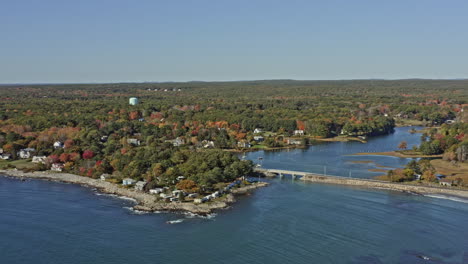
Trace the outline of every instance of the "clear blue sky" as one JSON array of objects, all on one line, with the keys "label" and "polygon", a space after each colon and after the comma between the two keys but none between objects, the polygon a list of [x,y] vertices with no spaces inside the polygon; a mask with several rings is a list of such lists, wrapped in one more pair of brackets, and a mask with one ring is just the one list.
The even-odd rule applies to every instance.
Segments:
[{"label": "clear blue sky", "polygon": [[468,78],[468,0],[393,0],[389,1],[369,0],[278,1],[270,0],[208,0],[178,1],[82,0],[76,1],[56,0],[0,0],[0,83],[22,83],[152,81],[287,79],[416,78]]}]

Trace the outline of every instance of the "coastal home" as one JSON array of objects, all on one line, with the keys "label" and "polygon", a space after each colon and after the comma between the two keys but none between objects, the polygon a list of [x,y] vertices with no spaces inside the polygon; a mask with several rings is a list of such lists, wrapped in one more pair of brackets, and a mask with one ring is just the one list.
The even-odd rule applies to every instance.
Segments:
[{"label": "coastal home", "polygon": [[204,201],[203,200],[199,198],[195,198],[197,199],[194,199],[194,203],[199,204],[200,204]]},{"label": "coastal home", "polygon": [[172,190],[172,195],[177,197],[182,194],[183,195],[185,195],[184,191],[180,190],[174,190],[173,192]]},{"label": "coastal home", "polygon": [[64,164],[62,163],[53,163],[51,167],[51,171],[55,171],[60,172],[63,170],[64,166]]},{"label": "coastal home", "polygon": [[455,122],[455,120],[446,120],[445,123],[448,124],[454,124]]},{"label": "coastal home", "polygon": [[443,178],[439,180],[439,184],[443,186],[452,186],[452,180],[444,178]]},{"label": "coastal home", "polygon": [[153,188],[155,189],[150,189],[149,192],[151,194],[158,194],[163,192],[165,190],[162,188]]},{"label": "coastal home", "polygon": [[295,130],[294,133],[295,136],[303,136],[304,134],[304,130]]},{"label": "coastal home", "polygon": [[260,142],[264,141],[264,137],[262,136],[254,136],[254,140],[258,142]]},{"label": "coastal home", "polygon": [[183,138],[179,137],[178,137],[173,141],[173,145],[176,147],[179,147],[185,144],[185,142]]},{"label": "coastal home", "polygon": [[141,144],[140,140],[133,138],[129,138],[128,140],[127,138],[127,143],[135,146],[139,146]]},{"label": "coastal home", "polygon": [[173,197],[172,196],[172,195],[164,193],[161,193],[160,196],[161,198],[166,199]]},{"label": "coastal home", "polygon": [[254,130],[254,134],[258,134],[263,132],[264,131],[260,128],[255,128]]},{"label": "coastal home", "polygon": [[34,163],[40,163],[45,164],[47,157],[45,156],[33,156],[32,161]]},{"label": "coastal home", "polygon": [[198,197],[198,193],[191,193],[186,196],[189,198],[194,198]]},{"label": "coastal home", "polygon": [[125,178],[124,180],[123,178],[122,185],[126,186],[131,185],[136,183],[136,180],[134,180],[130,178]]},{"label": "coastal home", "polygon": [[303,144],[303,141],[301,139],[287,138],[286,141],[287,144],[290,145],[299,145]]},{"label": "coastal home", "polygon": [[214,148],[215,146],[214,141],[203,140],[202,143],[203,148]]},{"label": "coastal home", "polygon": [[170,202],[177,202],[178,200],[178,198],[176,197],[171,197],[169,198]]},{"label": "coastal home", "polygon": [[5,154],[1,154],[0,157],[0,158],[4,160],[8,160],[11,159],[12,155],[8,153],[3,153]]},{"label": "coastal home", "polygon": [[109,174],[103,174],[100,176],[100,180],[105,181],[111,177],[111,175]]},{"label": "coastal home", "polygon": [[64,148],[64,144],[62,142],[58,141],[55,141],[53,145],[54,149],[57,149]]},{"label": "coastal home", "polygon": [[22,149],[18,152],[18,156],[23,159],[27,159],[31,157],[32,153],[34,153],[36,150],[33,148],[24,148],[26,149]]},{"label": "coastal home", "polygon": [[250,148],[251,146],[251,144],[249,142],[245,141],[239,141],[237,144],[238,147],[241,148]]},{"label": "coastal home", "polygon": [[146,184],[146,182],[144,181],[139,181],[135,183],[135,187],[133,187],[137,190],[142,191],[144,187]]},{"label": "coastal home", "polygon": [[185,179],[185,177],[183,176],[178,176],[177,179],[177,181],[180,181]]},{"label": "coastal home", "polygon": [[0,148],[0,154],[3,154],[4,150],[3,152],[3,148]]}]

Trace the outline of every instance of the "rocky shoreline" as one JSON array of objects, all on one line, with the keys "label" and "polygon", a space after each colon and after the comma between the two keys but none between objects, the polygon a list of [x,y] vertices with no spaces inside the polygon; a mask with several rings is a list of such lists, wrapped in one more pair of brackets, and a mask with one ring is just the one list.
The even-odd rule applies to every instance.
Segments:
[{"label": "rocky shoreline", "polygon": [[174,202],[169,203],[158,201],[154,195],[131,189],[123,188],[116,184],[104,181],[67,173],[56,173],[47,171],[35,172],[23,172],[19,170],[0,170],[0,173],[8,176],[23,179],[39,179],[77,184],[98,189],[100,192],[134,199],[138,203],[134,206],[134,210],[147,211],[151,212],[158,211],[188,212],[196,214],[204,215],[212,213],[214,210],[226,208],[236,201],[234,195],[239,195],[244,194],[258,188],[269,185],[265,182],[260,182],[247,186],[232,190],[232,192],[225,197],[208,203],[196,204],[188,202],[184,203]]},{"label": "rocky shoreline", "polygon": [[411,193],[423,195],[439,195],[459,197],[459,198],[468,199],[468,190],[463,190],[450,188],[423,186],[411,184],[405,184],[389,182],[380,181],[368,179],[362,179],[328,176],[312,175],[306,175],[306,176],[302,178],[303,181],[308,182],[331,184],[335,184],[352,186],[369,188],[376,189],[383,189],[387,190]]}]

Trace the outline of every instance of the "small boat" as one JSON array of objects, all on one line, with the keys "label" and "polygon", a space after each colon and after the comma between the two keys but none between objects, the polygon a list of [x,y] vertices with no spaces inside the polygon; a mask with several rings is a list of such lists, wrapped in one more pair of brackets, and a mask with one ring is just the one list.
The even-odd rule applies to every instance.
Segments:
[{"label": "small boat", "polygon": [[176,224],[181,223],[185,220],[183,219],[179,219],[175,220],[171,220],[166,222],[168,224]]}]

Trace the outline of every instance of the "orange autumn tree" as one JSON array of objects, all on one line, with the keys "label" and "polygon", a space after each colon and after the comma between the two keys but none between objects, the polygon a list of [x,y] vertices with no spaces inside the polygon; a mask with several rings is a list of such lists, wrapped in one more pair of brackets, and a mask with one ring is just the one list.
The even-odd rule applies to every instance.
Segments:
[{"label": "orange autumn tree", "polygon": [[191,180],[185,179],[187,180],[182,180],[176,184],[177,189],[183,190],[184,191],[188,193],[192,193],[200,191],[199,190],[199,188],[195,182]]},{"label": "orange autumn tree", "polygon": [[298,130],[305,130],[305,123],[302,121],[298,120],[296,121]]}]

